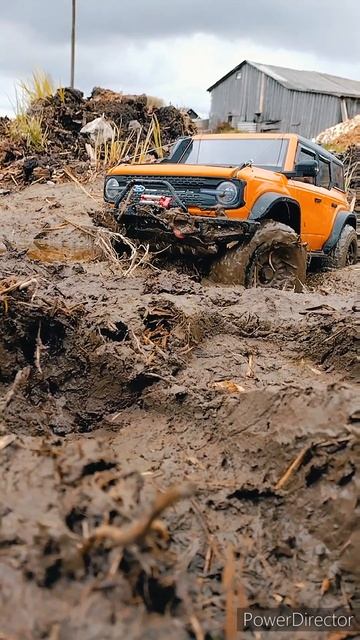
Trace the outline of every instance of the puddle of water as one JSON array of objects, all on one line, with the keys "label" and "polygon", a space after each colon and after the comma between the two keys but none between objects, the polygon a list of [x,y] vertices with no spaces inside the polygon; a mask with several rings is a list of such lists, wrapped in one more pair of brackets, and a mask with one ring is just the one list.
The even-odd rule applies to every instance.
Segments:
[{"label": "puddle of water", "polygon": [[51,233],[42,232],[35,237],[27,252],[27,256],[31,259],[46,262],[89,262],[99,257],[99,250],[94,246],[92,238],[82,233],[66,229],[61,229]]},{"label": "puddle of water", "polygon": [[27,255],[30,259],[45,262],[89,262],[97,258],[98,258],[98,253],[93,246],[78,248],[66,246],[60,247],[56,247],[46,244],[37,245],[35,240],[33,244],[28,250]]}]

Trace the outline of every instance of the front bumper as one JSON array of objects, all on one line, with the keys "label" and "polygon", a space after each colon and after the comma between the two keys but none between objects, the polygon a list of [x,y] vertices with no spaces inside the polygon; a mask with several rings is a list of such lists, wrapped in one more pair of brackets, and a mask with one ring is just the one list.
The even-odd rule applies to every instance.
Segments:
[{"label": "front bumper", "polygon": [[167,181],[163,181],[172,196],[171,208],[166,208],[155,203],[149,204],[141,200],[141,190],[136,190],[137,185],[143,188],[144,178],[132,180],[116,201],[114,208],[114,216],[116,221],[123,229],[127,236],[148,243],[150,247],[159,250],[166,249],[175,253],[188,253],[200,255],[216,255],[223,246],[233,242],[245,241],[255,233],[259,223],[251,220],[236,220],[228,218],[221,207],[214,207],[210,215],[194,215],[189,212],[187,207],[172,187]]},{"label": "front bumper", "polygon": [[127,236],[141,240],[153,245],[167,245],[184,249],[193,248],[204,254],[216,254],[221,245],[236,241],[243,240],[253,235],[259,223],[248,221],[237,221],[222,217],[214,217],[192,216],[191,214],[175,210],[161,211],[149,210],[149,205],[142,208],[138,206],[127,211],[117,220],[125,229]]}]

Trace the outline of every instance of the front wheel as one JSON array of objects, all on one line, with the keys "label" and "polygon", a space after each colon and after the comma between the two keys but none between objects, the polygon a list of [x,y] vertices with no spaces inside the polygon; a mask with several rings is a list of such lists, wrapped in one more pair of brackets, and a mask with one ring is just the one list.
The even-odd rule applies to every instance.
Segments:
[{"label": "front wheel", "polygon": [[229,250],[218,260],[213,265],[209,276],[217,282],[240,284],[250,287],[289,289],[301,291],[306,275],[306,263],[307,259],[306,250],[295,231],[291,227],[275,221],[270,220],[262,224],[247,244],[243,244]]}]

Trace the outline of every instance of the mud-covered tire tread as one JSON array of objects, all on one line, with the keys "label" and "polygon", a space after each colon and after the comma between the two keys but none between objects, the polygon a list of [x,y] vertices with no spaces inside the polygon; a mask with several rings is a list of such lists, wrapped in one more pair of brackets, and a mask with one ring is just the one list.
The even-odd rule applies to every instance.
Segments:
[{"label": "mud-covered tire tread", "polygon": [[[295,290],[301,290],[306,277],[306,251],[300,241],[298,234],[289,226],[273,220],[268,220],[262,224],[247,244],[241,244],[225,253],[221,258],[214,262],[210,271],[210,279],[227,284],[233,283],[242,284],[247,287],[253,286],[249,280],[249,268],[256,251],[262,246],[269,243],[269,232],[271,235],[271,243],[288,244],[295,244],[299,246],[298,258],[298,269],[294,282]],[[229,279],[225,276],[230,273]]]},{"label": "mud-covered tire tread", "polygon": [[321,265],[324,270],[337,269],[343,268],[346,266],[348,251],[351,244],[354,243],[356,247],[356,254],[357,252],[357,235],[354,227],[346,223],[343,228],[338,241],[335,246],[331,251],[330,254],[322,259]]}]

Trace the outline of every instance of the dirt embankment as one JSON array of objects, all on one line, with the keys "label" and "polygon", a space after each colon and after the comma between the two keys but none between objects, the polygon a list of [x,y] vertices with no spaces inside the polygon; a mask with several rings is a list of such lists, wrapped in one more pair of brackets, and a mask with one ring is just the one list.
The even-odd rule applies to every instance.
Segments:
[{"label": "dirt embankment", "polygon": [[[81,91],[69,88],[59,89],[52,95],[31,101],[26,111],[12,120],[7,117],[0,118],[0,191],[28,184],[51,181],[60,182],[68,180],[67,171],[75,172],[81,181],[85,181],[102,167],[122,162],[138,162],[141,157],[151,161],[167,153],[171,144],[181,136],[196,133],[196,127],[186,112],[171,105],[161,105],[160,101],[145,95],[126,95],[109,90],[95,87],[89,97],[85,97]],[[103,141],[104,131],[99,129],[92,142],[91,163],[87,146],[92,136],[81,131],[83,127],[99,118],[111,132]]]},{"label": "dirt embankment", "polygon": [[[95,258],[93,239],[74,226],[91,225],[86,212],[97,205],[70,185],[36,186],[1,203],[5,247],[0,259],[0,409],[2,413],[0,441],[0,636],[18,640],[100,640],[120,638],[234,638],[237,607],[257,604],[267,608],[282,604],[329,607],[359,606],[359,406],[357,382],[359,373],[358,334],[358,266],[332,274],[312,274],[303,293],[223,287],[200,281],[196,274],[180,274],[173,268],[144,266],[125,278],[124,269]],[[59,245],[65,250],[67,259],[59,260]],[[327,636],[307,633],[308,639]],[[296,635],[283,633],[284,640]]]}]

